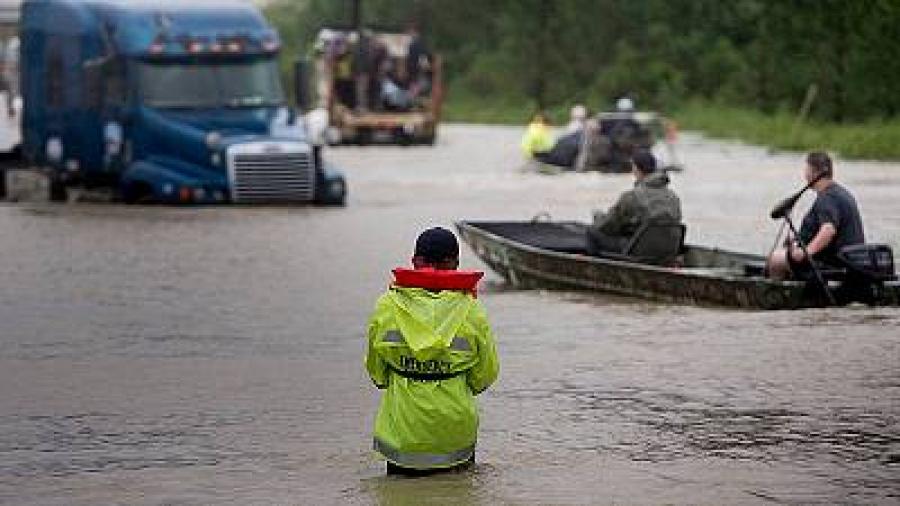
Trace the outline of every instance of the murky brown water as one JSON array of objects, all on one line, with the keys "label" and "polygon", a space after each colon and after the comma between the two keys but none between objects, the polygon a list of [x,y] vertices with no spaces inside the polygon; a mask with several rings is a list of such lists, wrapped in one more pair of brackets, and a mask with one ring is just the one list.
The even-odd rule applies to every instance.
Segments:
[{"label": "murky brown water", "polygon": [[[585,174],[550,177],[518,172],[517,129],[454,126],[445,128],[438,148],[347,148],[330,152],[331,159],[347,169],[352,195],[348,208],[140,208],[104,205],[9,204],[0,207],[0,504],[397,504],[900,503],[900,310],[860,308],[764,313],[663,305],[583,294],[509,291],[491,274],[483,297],[501,344],[501,381],[481,399],[483,419],[477,469],[471,473],[423,479],[388,479],[370,449],[370,427],[378,396],[362,372],[363,328],[374,299],[387,284],[389,268],[405,261],[419,229],[461,218],[528,218],[543,209],[560,218],[586,219],[592,206],[605,205],[631,183],[628,176]],[[770,245],[777,225],[765,218],[770,204],[799,185],[803,156],[688,138],[682,155],[690,170],[674,176],[689,225],[689,241],[764,252]],[[900,246],[900,165],[839,162],[838,174],[860,199],[869,238]],[[463,263],[472,268],[478,262],[466,251]]]}]

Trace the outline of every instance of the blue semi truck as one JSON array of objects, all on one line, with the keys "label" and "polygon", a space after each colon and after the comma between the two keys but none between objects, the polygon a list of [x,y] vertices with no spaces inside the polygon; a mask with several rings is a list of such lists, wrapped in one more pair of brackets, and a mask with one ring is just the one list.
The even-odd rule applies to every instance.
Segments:
[{"label": "blue semi truck", "polygon": [[342,174],[322,161],[320,135],[310,135],[304,118],[286,105],[276,62],[280,42],[277,34],[252,4],[232,0],[199,2],[133,0],[25,0],[20,18],[22,118],[22,154],[29,165],[46,169],[52,200],[64,199],[68,186],[112,188],[124,202],[190,203],[194,204],[308,202],[339,206],[345,202],[346,184]]}]

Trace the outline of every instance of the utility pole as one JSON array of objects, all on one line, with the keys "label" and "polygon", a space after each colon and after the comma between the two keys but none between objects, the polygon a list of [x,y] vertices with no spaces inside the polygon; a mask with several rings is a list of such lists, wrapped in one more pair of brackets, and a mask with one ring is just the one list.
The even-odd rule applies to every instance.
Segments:
[{"label": "utility pole", "polygon": [[361,0],[352,0],[352,26],[353,30],[359,32],[362,26],[362,17]]},{"label": "utility pole", "polygon": [[535,59],[537,68],[534,77],[533,87],[534,99],[539,110],[543,110],[546,106],[545,99],[546,85],[545,81],[546,61],[546,49],[549,37],[547,24],[551,11],[550,1],[546,0],[539,0],[539,6],[536,10],[537,18],[537,32],[534,39],[537,43],[537,47],[535,53]]}]

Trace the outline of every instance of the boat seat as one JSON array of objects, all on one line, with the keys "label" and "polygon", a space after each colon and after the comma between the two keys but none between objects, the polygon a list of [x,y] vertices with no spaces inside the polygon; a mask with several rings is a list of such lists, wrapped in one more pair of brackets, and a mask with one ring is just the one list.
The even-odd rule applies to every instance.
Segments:
[{"label": "boat seat", "polygon": [[585,254],[587,250],[586,237],[586,224],[576,222],[554,222],[534,220],[530,222],[483,222],[478,224],[478,228],[507,239],[535,247],[565,253]]},{"label": "boat seat", "polygon": [[645,223],[638,230],[624,248],[622,254],[635,260],[660,265],[670,265],[683,251],[686,226],[681,223]]},{"label": "boat seat", "polygon": [[620,253],[605,251],[593,254],[596,256],[616,260],[666,266],[674,265],[678,256],[684,252],[684,239],[687,227],[683,224],[643,224],[629,240]]},{"label": "boat seat", "polygon": [[743,268],[743,275],[749,277],[765,277],[767,270],[767,265],[765,260],[761,260],[757,261],[748,261],[744,263]]}]

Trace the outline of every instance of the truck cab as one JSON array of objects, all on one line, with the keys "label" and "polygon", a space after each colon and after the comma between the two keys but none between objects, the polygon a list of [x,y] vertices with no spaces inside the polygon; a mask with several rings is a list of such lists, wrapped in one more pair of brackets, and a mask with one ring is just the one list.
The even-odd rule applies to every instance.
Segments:
[{"label": "truck cab", "polygon": [[321,160],[321,145],[309,136],[304,119],[287,106],[276,63],[280,42],[277,34],[253,5],[232,0],[189,3],[141,0],[26,0],[21,7],[21,80],[24,103],[22,116],[23,155],[30,164],[49,169],[51,193],[58,197],[68,186],[111,187],[125,202],[197,203],[277,203],[312,202],[342,205],[347,191],[343,176]]}]

